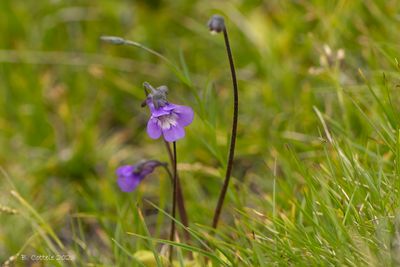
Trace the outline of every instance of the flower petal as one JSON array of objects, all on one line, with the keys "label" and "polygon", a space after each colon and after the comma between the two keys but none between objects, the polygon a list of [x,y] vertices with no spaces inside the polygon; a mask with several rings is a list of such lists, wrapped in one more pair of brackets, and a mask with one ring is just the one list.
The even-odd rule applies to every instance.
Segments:
[{"label": "flower petal", "polygon": [[185,132],[183,127],[178,124],[178,125],[168,128],[170,129],[163,130],[163,135],[165,140],[169,142],[173,142],[184,137],[185,136]]},{"label": "flower petal", "polygon": [[125,165],[127,166],[122,166],[117,169],[116,172],[118,178],[117,182],[122,192],[130,192],[134,190],[138,185],[142,179],[141,176],[137,175],[134,174],[135,166]]},{"label": "flower petal", "polygon": [[116,171],[116,173],[118,177],[123,176],[130,176],[136,168],[136,165],[124,165],[119,167],[118,167]]},{"label": "flower petal", "polygon": [[166,110],[165,107],[158,107],[160,108],[151,110],[151,113],[152,117],[156,117],[155,118],[166,115],[168,115],[172,112],[170,110]]},{"label": "flower petal", "polygon": [[117,182],[122,192],[130,192],[134,190],[139,184],[141,180],[140,180],[138,176],[130,176],[132,177],[121,176],[120,178],[119,176]]},{"label": "flower petal", "polygon": [[167,103],[164,107],[163,105],[163,109],[167,111],[169,111],[174,110],[177,106],[178,108],[178,105],[170,103]]},{"label": "flower petal", "polygon": [[146,99],[146,103],[150,110],[151,114],[153,117],[157,117],[170,114],[170,110],[172,109],[165,108],[169,105],[168,103],[164,106],[162,106],[156,109],[154,105],[153,101],[151,97],[149,97]]},{"label": "flower petal", "polygon": [[174,111],[178,116],[178,121],[177,119],[178,124],[179,124],[184,127],[192,123],[194,117],[194,113],[191,107],[185,106],[175,105],[175,107]]},{"label": "flower petal", "polygon": [[156,118],[151,117],[148,122],[147,127],[147,132],[150,137],[150,138],[154,139],[158,139],[161,135],[162,133],[161,129],[158,125],[157,120]]}]

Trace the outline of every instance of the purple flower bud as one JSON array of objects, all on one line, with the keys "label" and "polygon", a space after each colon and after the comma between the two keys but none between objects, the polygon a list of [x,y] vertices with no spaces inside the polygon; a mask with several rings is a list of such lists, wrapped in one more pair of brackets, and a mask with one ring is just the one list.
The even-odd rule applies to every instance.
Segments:
[{"label": "purple flower bud", "polygon": [[152,160],[144,161],[139,163],[135,165],[125,165],[118,168],[116,172],[118,178],[117,182],[122,192],[130,192],[134,190],[138,185],[145,177],[153,172],[156,167],[164,165],[165,164],[158,161]]},{"label": "purple flower bud", "polygon": [[209,21],[208,22],[208,26],[212,34],[213,33],[219,33],[224,30],[225,30],[225,26],[224,19],[222,16],[218,15],[213,15]]}]

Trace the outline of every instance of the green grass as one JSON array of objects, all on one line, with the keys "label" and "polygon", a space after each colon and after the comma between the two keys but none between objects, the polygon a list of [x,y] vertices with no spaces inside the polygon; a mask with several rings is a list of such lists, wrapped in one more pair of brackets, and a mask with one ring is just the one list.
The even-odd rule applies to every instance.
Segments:
[{"label": "green grass", "polygon": [[[167,261],[171,190],[167,175],[161,170],[146,178],[135,192],[128,194],[119,191],[114,172],[120,164],[132,164],[143,158],[169,161],[162,140],[152,141],[146,134],[147,110],[139,107],[144,98],[141,84],[146,81],[156,86],[164,84],[170,88],[169,98],[173,102],[192,106],[196,113],[194,123],[187,128],[187,137],[178,142],[179,169],[190,220],[191,242],[183,242],[182,225],[177,221],[181,242],[176,244],[176,266],[244,266],[395,266],[400,264],[400,126],[399,1],[229,1],[85,1],[0,1],[0,262],[23,266],[34,263],[22,260],[22,255],[67,256],[74,260],[40,260],[38,264],[56,266],[165,266]],[[232,88],[222,36],[211,36],[206,26],[207,19],[214,13],[225,15],[238,74],[240,101],[238,137],[233,177],[218,229],[213,236],[210,226],[226,164],[231,116]],[[98,38],[103,35],[116,35],[139,43],[162,54],[171,64],[140,47],[124,47],[101,43]]]}]

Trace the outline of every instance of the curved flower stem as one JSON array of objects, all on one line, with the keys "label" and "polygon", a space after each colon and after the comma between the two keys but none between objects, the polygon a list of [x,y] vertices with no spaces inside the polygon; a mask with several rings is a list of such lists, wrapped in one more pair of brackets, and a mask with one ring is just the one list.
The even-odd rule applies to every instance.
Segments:
[{"label": "curved flower stem", "polygon": [[232,79],[233,85],[234,100],[232,129],[231,136],[229,153],[227,166],[225,178],[223,186],[221,190],[216,208],[214,214],[212,226],[215,230],[217,227],[225,196],[228,188],[232,170],[234,157],[235,148],[237,132],[238,110],[238,88],[235,69],[231,50],[229,42],[228,34],[226,28],[224,28],[223,32],[227,54],[229,61]]},{"label": "curved flower stem", "polygon": [[[170,241],[174,241],[175,229],[176,206],[177,186],[177,159],[176,146],[176,142],[173,142],[173,154],[174,158],[173,167],[173,177],[174,175],[173,182],[173,189],[172,208],[172,217],[173,219],[171,223],[170,240]],[[170,262],[172,262],[173,252],[173,247],[171,244],[170,248],[170,252],[169,256]]]},{"label": "curved flower stem", "polygon": [[117,36],[102,36],[101,35],[100,40],[116,45],[124,45],[136,47],[143,49],[151,54],[152,54],[158,57],[163,60],[169,65],[175,68],[176,68],[174,64],[167,58],[158,52],[139,43],[134,41],[128,40],[125,39]]},{"label": "curved flower stem", "polygon": [[[177,205],[182,224],[186,227],[189,227],[189,222],[187,214],[185,205],[184,198],[180,181],[179,175],[180,174],[176,173],[177,191]],[[172,167],[174,164],[174,158],[170,145],[167,141],[164,140],[168,154],[170,159],[171,165]],[[186,240],[190,240],[190,234],[185,228],[184,235],[184,236]]]},{"label": "curved flower stem", "polygon": [[185,77],[180,69],[170,60],[169,59],[158,52],[140,43],[122,38],[117,36],[101,36],[100,39],[104,42],[110,43],[116,45],[122,45],[140,48],[164,61],[172,70],[178,78],[187,84],[190,84]]}]

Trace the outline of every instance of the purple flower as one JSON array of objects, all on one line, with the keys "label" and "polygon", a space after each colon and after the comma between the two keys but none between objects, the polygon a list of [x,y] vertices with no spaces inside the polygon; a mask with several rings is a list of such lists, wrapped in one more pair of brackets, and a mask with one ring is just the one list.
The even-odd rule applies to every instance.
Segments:
[{"label": "purple flower", "polygon": [[[162,103],[158,101],[154,101],[153,97],[148,97],[146,101],[151,113],[151,116],[148,122],[147,127],[147,132],[149,136],[153,139],[158,139],[162,134],[166,141],[173,142],[184,137],[185,133],[184,127],[188,126],[193,121],[194,113],[190,107],[186,106],[176,105],[168,102]],[[155,102],[158,107],[155,107]]]},{"label": "purple flower", "polygon": [[135,165],[125,165],[118,168],[116,172],[118,178],[117,182],[120,188],[124,192],[130,192],[134,190],[138,185],[145,177],[153,172],[156,167],[163,165],[164,164],[158,161],[150,160],[152,161],[144,161],[139,163]]}]

